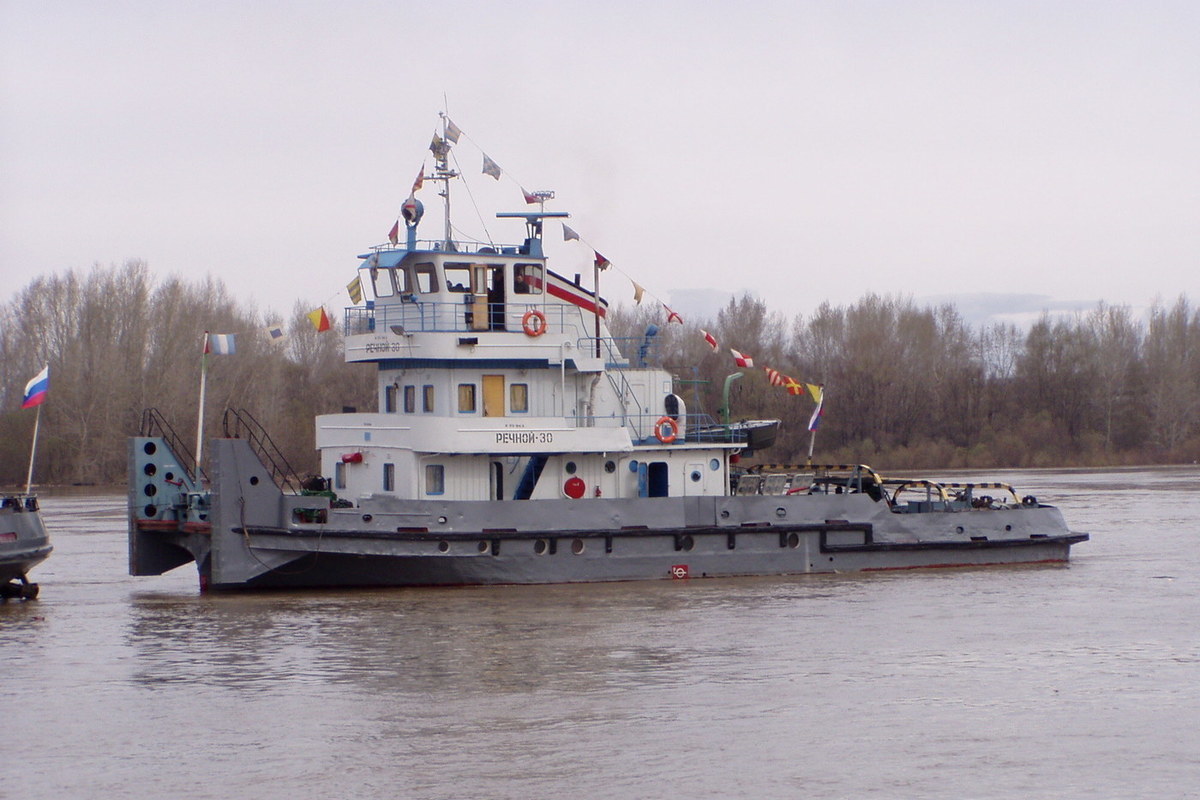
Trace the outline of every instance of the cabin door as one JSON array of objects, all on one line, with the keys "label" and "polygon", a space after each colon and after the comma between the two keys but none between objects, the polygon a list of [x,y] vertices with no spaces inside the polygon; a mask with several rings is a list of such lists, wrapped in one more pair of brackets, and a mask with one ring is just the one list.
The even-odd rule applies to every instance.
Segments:
[{"label": "cabin door", "polygon": [[487,280],[487,269],[485,265],[477,264],[472,264],[470,269],[471,283],[471,329],[476,330],[489,330],[490,323],[489,318]]},{"label": "cabin door", "polygon": [[505,377],[501,375],[482,375],[483,395],[483,416],[505,416]]},{"label": "cabin door", "polygon": [[473,297],[472,309],[473,315],[472,328],[476,330],[505,330],[506,297],[504,275],[504,267],[500,265],[473,264],[471,268],[471,286]]}]

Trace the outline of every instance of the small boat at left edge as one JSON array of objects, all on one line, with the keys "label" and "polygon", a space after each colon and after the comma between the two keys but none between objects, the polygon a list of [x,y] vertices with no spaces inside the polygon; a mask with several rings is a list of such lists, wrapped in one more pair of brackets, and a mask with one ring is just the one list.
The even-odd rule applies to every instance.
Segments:
[{"label": "small boat at left edge", "polygon": [[30,582],[27,576],[29,571],[45,559],[53,549],[41,517],[37,494],[19,493],[0,493],[0,598],[32,599],[37,597],[39,589],[38,584]]}]

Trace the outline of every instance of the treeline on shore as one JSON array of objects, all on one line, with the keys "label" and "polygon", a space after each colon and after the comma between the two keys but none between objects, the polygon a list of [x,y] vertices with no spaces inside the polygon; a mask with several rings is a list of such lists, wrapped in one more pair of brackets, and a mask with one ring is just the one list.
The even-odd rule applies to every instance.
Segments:
[{"label": "treeline on shore", "polygon": [[[868,462],[883,469],[1072,466],[1190,463],[1200,460],[1200,314],[1183,294],[1171,304],[1156,304],[1142,320],[1127,307],[1106,305],[1068,318],[1044,316],[1026,331],[1005,323],[971,328],[951,304],[928,308],[899,297],[870,295],[847,307],[821,306],[811,314],[786,318],[752,295],[735,298],[713,319],[666,324],[660,308],[616,308],[609,323],[634,358],[651,325],[659,328],[649,348],[675,375],[689,411],[717,414],[726,377],[736,370],[744,375],[730,385],[733,419],[784,419],[778,442],[759,457],[772,462],[803,461],[809,449],[810,395],[793,395],[769,382],[766,367],[802,382],[825,385],[825,412],[816,436],[815,462]],[[288,319],[240,304],[218,280],[154,279],[144,262],[38,278],[0,309],[0,485],[24,483],[35,412],[20,408],[24,384],[48,362],[51,389],[43,407],[35,480],[41,484],[103,484],[124,482],[128,436],[138,431],[144,408],[155,408],[194,447],[204,331],[236,335],[236,354],[209,356],[205,430],[219,436],[224,408],[247,409],[265,428],[300,475],[316,472],[313,416],[349,408],[376,410],[374,368],[343,362],[339,313],[329,331],[317,332],[306,316],[313,306],[297,303]],[[736,368],[729,347],[754,358],[755,368]],[[700,332],[705,329],[721,344],[715,352]],[[266,330],[278,326],[286,336],[273,342]]]},{"label": "treeline on shore", "polygon": [[[339,324],[319,334],[305,315],[315,306],[297,303],[288,319],[269,313],[265,315],[234,299],[222,282],[210,278],[192,283],[174,277],[155,281],[145,263],[136,260],[122,266],[41,277],[30,283],[0,310],[0,364],[4,378],[0,396],[0,485],[25,484],[35,411],[20,408],[25,383],[48,362],[51,382],[42,415],[35,469],[35,484],[108,484],[125,482],[128,437],[138,432],[144,408],[156,408],[191,449],[195,447],[204,331],[235,335],[236,353],[208,356],[205,438],[219,435],[225,408],[245,409],[265,427],[290,464],[302,475],[317,471],[313,415],[340,411],[346,406],[375,410],[375,373],[369,366],[345,364]],[[276,326],[286,335],[273,342],[266,329]]]},{"label": "treeline on shore", "polygon": [[[1062,318],[1044,314],[1027,330],[998,322],[976,329],[966,323],[951,303],[928,308],[901,297],[869,295],[846,308],[823,304],[813,313],[788,319],[751,295],[733,299],[714,319],[691,324],[665,324],[659,309],[640,309],[616,317],[618,335],[644,342],[647,327],[656,325],[655,345],[681,381],[677,389],[692,411],[698,405],[713,415],[720,408],[725,380],[736,368],[729,348],[752,357],[755,365],[731,384],[730,405],[734,419],[784,419],[776,446],[758,457],[766,462],[803,462],[811,445],[808,422],[815,403],[809,395],[794,395],[768,381],[767,367],[803,383],[824,384],[825,402],[813,449],[815,463],[867,463],[886,470],[909,469],[1035,467],[1194,463],[1200,459],[1200,313],[1183,294],[1170,304],[1156,303],[1142,320],[1129,307],[1100,304],[1090,311]],[[719,342],[717,351],[704,339],[703,329]]]}]

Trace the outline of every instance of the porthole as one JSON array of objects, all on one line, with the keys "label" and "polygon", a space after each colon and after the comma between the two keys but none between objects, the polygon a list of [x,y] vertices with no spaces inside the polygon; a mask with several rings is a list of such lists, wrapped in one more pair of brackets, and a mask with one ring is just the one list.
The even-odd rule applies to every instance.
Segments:
[{"label": "porthole", "polygon": [[155,464],[151,463],[147,463],[144,467],[143,471],[146,476],[152,476],[156,474],[157,468]]},{"label": "porthole", "polygon": [[173,482],[175,479],[173,472],[169,471],[164,475],[164,479],[169,482]]},{"label": "porthole", "polygon": [[775,513],[778,518],[784,518],[787,516],[787,512],[785,508],[781,507],[776,507]]},{"label": "porthole", "polygon": [[564,467],[566,473],[573,475],[577,470],[577,465],[572,461],[567,461]]},{"label": "porthole", "polygon": [[157,449],[155,443],[151,441],[147,441],[143,446],[143,450],[146,455],[154,455]]},{"label": "porthole", "polygon": [[965,532],[963,526],[957,526],[956,528],[956,532],[960,534]]},{"label": "porthole", "polygon": [[699,482],[702,478],[702,473],[698,470],[693,470],[690,474],[690,479],[694,482]]},{"label": "porthole", "polygon": [[681,549],[685,551],[690,551],[694,549],[694,540],[692,536],[688,535],[684,535],[680,542]]},{"label": "porthole", "polygon": [[605,462],[604,468],[605,472],[610,474],[615,472],[617,467],[615,461],[609,460]]},{"label": "porthole", "polygon": [[1005,530],[1007,531],[1011,531],[1012,530],[1012,526],[1010,524],[1006,524],[1005,526]]},{"label": "porthole", "polygon": [[144,490],[144,494],[149,497],[154,497],[157,492],[157,487],[153,483],[145,484]]},{"label": "porthole", "polygon": [[371,514],[363,514],[362,519],[364,523],[368,523],[372,521],[373,517]]},{"label": "porthole", "polygon": [[720,459],[714,458],[710,460],[709,466],[711,470],[715,471],[719,470],[720,466]]},{"label": "porthole", "polygon": [[479,553],[484,554],[488,553],[490,548],[489,542],[485,540],[478,541],[478,549]]},{"label": "porthole", "polygon": [[248,479],[251,486],[257,486],[259,483],[259,478],[256,476],[252,476]]},{"label": "porthole", "polygon": [[572,541],[571,548],[573,554],[578,555],[582,554],[585,550],[585,542],[581,539],[577,538]]},{"label": "porthole", "polygon": [[639,467],[639,462],[636,460],[631,460],[628,464],[630,472],[637,474]]},{"label": "porthole", "polygon": [[799,548],[800,538],[797,533],[792,533],[788,534],[787,539],[787,546],[793,549]]},{"label": "porthole", "polygon": [[450,548],[449,543],[444,540],[438,542],[438,548],[439,552],[444,553],[448,552]]},{"label": "porthole", "polygon": [[438,516],[437,521],[441,524],[446,524],[447,522],[447,517],[443,516]]},{"label": "porthole", "polygon": [[157,512],[156,506],[152,504],[147,504],[144,509],[144,515],[147,517],[152,517],[156,516]]},{"label": "porthole", "polygon": [[535,540],[534,549],[535,554],[540,556],[545,555],[548,549],[547,540],[542,539]]}]

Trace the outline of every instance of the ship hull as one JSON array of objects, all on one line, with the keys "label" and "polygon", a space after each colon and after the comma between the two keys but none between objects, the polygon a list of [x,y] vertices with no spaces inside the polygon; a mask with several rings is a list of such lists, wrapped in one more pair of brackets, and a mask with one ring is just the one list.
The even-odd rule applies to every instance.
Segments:
[{"label": "ship hull", "polygon": [[[852,548],[822,549],[819,533],[803,532],[794,546],[778,545],[791,534],[786,528],[766,533],[733,535],[734,550],[729,550],[730,535],[721,531],[697,531],[687,534],[695,542],[690,552],[677,551],[673,536],[652,536],[634,540],[620,535],[587,537],[545,531],[504,540],[497,555],[490,554],[495,541],[472,537],[448,541],[448,550],[421,555],[379,554],[389,546],[369,546],[347,539],[346,546],[331,551],[328,540],[305,537],[289,549],[276,548],[280,536],[261,531],[248,535],[265,559],[288,555],[287,564],[242,582],[223,583],[206,574],[203,579],[209,589],[436,586],[609,582],[616,581],[809,574],[1067,563],[1070,545],[1087,538],[1079,534],[1036,541],[967,544],[933,543]],[[309,551],[295,558],[297,549]],[[480,543],[490,549],[480,553]]]},{"label": "ship hull", "polygon": [[34,597],[37,592],[36,584],[29,584],[26,577],[28,572],[48,557],[53,549],[40,516],[36,497],[32,495],[5,495],[0,510],[0,597]]},{"label": "ship hull", "polygon": [[[411,501],[380,494],[359,499],[353,507],[339,509],[323,497],[284,494],[264,476],[262,465],[243,440],[215,440],[213,487],[205,520],[131,519],[131,573],[157,574],[189,561],[197,562],[202,587],[211,590],[286,588],[532,584],[803,574],[1066,563],[1071,545],[1088,539],[1086,534],[1069,532],[1059,510],[1045,506],[951,513],[897,513],[866,494],[696,497],[514,501]],[[136,500],[159,493],[148,477],[130,487]],[[138,467],[145,440],[136,440],[131,450],[135,475],[147,471]]]}]

